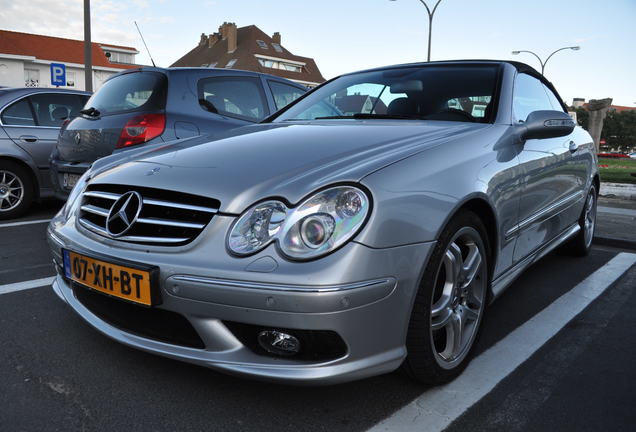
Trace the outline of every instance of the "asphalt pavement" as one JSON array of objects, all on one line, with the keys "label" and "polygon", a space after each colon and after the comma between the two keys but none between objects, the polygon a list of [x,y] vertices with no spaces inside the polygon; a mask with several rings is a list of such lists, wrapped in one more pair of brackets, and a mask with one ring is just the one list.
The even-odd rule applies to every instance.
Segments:
[{"label": "asphalt pavement", "polygon": [[[0,431],[136,430],[244,430],[363,431],[399,413],[401,409],[434,389],[412,383],[398,372],[353,383],[329,387],[309,388],[269,384],[223,375],[207,369],[147,354],[115,343],[89,327],[53,294],[48,286],[0,294]],[[631,367],[636,357],[634,350],[636,292],[636,268],[624,274],[602,295],[486,395],[452,423],[448,430],[627,430],[636,420],[634,388],[636,377]],[[599,270],[604,268],[622,251],[628,250],[599,245],[586,258],[574,258],[552,253],[531,267],[489,308],[475,352],[477,359],[487,355],[502,341]],[[46,224],[37,221],[51,217],[61,206],[56,202],[46,202],[27,218],[0,223],[0,287],[53,275],[44,235]],[[421,417],[412,429],[428,431],[426,417]],[[600,207],[622,208],[613,201],[600,203]],[[633,229],[631,215],[626,215],[624,229]],[[599,229],[605,217],[599,211]]]}]

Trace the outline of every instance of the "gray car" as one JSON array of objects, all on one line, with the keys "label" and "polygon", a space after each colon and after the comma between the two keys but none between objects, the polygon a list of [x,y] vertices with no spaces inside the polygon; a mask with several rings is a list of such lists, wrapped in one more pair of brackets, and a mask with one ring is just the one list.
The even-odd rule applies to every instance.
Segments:
[{"label": "gray car", "polygon": [[146,146],[160,145],[173,140],[215,133],[259,122],[306,92],[307,88],[294,82],[268,74],[230,69],[204,68],[167,68],[143,67],[113,75],[91,98],[79,115],[61,129],[56,146],[50,157],[51,180],[57,198],[66,199],[74,184],[95,160],[105,156],[126,151],[137,151]]},{"label": "gray car", "polygon": [[50,180],[48,158],[55,145],[60,127],[64,120],[77,116],[90,94],[85,92],[48,88],[0,88],[0,220],[17,217],[28,209],[34,199],[52,196],[53,192]]},{"label": "gray car", "polygon": [[498,61],[457,61],[393,66],[344,75],[325,83],[261,124],[237,129],[211,139],[195,138],[150,151],[124,163],[102,159],[78,182],[63,210],[50,223],[48,236],[58,274],[53,284],[54,292],[88,323],[107,336],[132,347],[223,371],[262,379],[304,383],[336,383],[389,372],[401,367],[417,381],[443,384],[464,370],[489,303],[529,266],[555,248],[580,256],[589,253],[594,230],[599,179],[591,135],[574,125],[553,86],[526,64]]}]

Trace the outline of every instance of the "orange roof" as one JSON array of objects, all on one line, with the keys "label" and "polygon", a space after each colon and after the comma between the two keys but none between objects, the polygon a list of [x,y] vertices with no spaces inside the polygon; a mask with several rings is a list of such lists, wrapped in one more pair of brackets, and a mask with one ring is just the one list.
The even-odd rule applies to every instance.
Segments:
[{"label": "orange roof", "polygon": [[[84,64],[84,42],[81,40],[76,40],[40,35],[2,30],[0,30],[0,53],[5,54],[28,56],[32,56],[38,59],[64,63]],[[132,65],[110,62],[103,51],[100,46],[117,48],[136,51],[136,48],[92,42],[92,60],[93,66],[111,67],[122,69],[127,69],[139,67],[139,65]]]}]

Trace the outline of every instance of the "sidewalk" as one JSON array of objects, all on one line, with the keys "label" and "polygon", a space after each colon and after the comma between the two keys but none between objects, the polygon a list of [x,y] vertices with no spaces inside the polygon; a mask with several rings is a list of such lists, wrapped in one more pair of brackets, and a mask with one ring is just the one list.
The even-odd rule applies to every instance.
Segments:
[{"label": "sidewalk", "polygon": [[636,185],[631,185],[608,183],[602,183],[598,204],[598,212],[596,229],[594,243],[614,247],[636,250]]}]

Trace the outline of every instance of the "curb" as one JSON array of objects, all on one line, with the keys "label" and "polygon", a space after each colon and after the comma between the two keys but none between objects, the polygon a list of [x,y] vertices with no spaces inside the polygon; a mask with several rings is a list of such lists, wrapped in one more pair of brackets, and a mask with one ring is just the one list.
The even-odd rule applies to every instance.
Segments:
[{"label": "curb", "polygon": [[618,238],[610,237],[595,236],[593,239],[593,244],[612,247],[617,248],[625,249],[636,250],[636,241],[632,241]]}]

